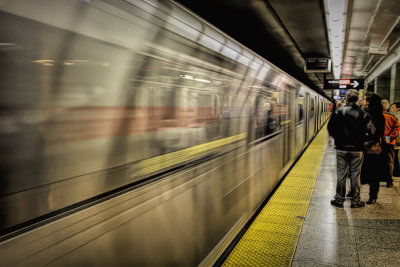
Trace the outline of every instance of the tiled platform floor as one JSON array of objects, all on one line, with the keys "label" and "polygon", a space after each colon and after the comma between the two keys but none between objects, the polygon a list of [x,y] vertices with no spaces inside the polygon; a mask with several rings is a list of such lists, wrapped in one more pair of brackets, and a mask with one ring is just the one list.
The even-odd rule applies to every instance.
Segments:
[{"label": "tiled platform floor", "polygon": [[[329,139],[311,200],[292,263],[293,266],[400,266],[400,195],[399,178],[394,176],[394,188],[387,188],[386,183],[382,183],[376,204],[356,209],[350,209],[350,200],[346,200],[344,209],[331,206],[330,201],[335,194],[336,182],[336,156],[332,139]],[[368,200],[368,185],[363,185],[361,189],[361,200]]]}]

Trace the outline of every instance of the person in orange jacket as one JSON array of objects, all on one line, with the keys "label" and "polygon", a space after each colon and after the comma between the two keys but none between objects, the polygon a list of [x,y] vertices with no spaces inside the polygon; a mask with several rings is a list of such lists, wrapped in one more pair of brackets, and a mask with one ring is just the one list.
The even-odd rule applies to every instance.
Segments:
[{"label": "person in orange jacket", "polygon": [[384,138],[387,145],[387,162],[389,170],[387,177],[383,177],[387,182],[386,186],[390,188],[393,187],[393,177],[392,179],[393,173],[395,153],[396,138],[400,130],[400,126],[399,122],[396,117],[388,112],[390,105],[387,100],[382,100],[382,104],[384,108],[383,114],[385,118],[385,125]]},{"label": "person in orange jacket", "polygon": [[[399,160],[400,142],[400,134],[396,136],[395,152],[394,165],[393,176],[400,176],[400,167]],[[400,102],[395,102],[391,104],[390,109],[390,113],[393,114],[398,120],[400,124]]]}]

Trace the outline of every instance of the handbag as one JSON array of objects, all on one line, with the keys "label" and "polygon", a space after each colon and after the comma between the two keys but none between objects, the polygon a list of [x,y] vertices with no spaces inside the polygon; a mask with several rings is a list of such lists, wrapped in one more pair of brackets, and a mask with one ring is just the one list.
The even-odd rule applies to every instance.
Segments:
[{"label": "handbag", "polygon": [[364,143],[365,151],[365,153],[370,154],[380,154],[382,152],[382,148],[380,142],[369,141],[369,142]]}]

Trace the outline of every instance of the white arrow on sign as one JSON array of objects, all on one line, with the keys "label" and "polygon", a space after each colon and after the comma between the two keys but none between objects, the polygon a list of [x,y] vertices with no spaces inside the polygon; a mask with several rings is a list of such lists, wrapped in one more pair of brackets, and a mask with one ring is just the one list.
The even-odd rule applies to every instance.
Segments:
[{"label": "white arrow on sign", "polygon": [[353,88],[357,88],[359,84],[357,81],[355,81],[352,83],[350,84],[353,85]]}]

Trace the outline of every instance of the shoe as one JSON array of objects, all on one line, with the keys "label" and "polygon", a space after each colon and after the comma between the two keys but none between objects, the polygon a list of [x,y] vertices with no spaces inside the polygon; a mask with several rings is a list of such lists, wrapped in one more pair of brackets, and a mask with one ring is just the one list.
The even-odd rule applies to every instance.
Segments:
[{"label": "shoe", "polygon": [[360,208],[365,206],[365,203],[363,202],[356,202],[351,204],[351,208]]},{"label": "shoe", "polygon": [[340,208],[343,208],[343,203],[341,203],[337,202],[334,198],[334,200],[331,200],[331,205],[333,205]]},{"label": "shoe", "polygon": [[351,191],[347,193],[346,196],[346,197],[351,198],[352,196],[352,195]]},{"label": "shoe", "polygon": [[387,182],[387,183],[386,187],[391,188],[393,187],[393,182]]},{"label": "shoe", "polygon": [[376,203],[376,199],[372,198],[371,198],[365,203],[368,204],[375,204]]}]

